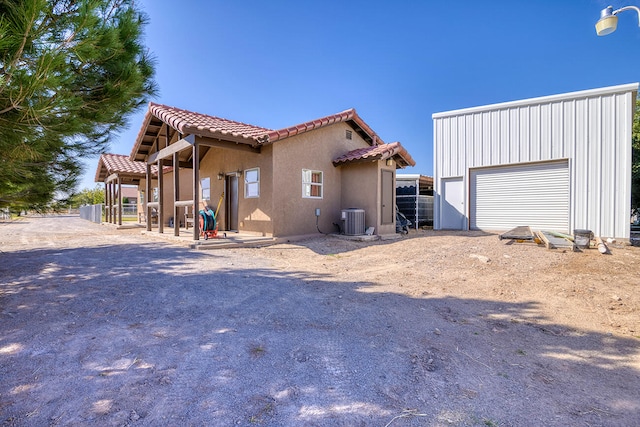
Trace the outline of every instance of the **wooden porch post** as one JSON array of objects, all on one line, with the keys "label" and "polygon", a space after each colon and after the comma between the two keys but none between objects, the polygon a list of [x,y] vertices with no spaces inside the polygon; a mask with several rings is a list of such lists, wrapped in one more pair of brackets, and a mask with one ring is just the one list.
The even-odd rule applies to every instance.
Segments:
[{"label": "wooden porch post", "polygon": [[158,233],[163,233],[163,227],[164,217],[163,212],[164,204],[164,200],[163,193],[164,195],[163,172],[163,163],[164,163],[162,159],[158,159],[157,163],[158,173],[158,200],[159,204],[158,209]]},{"label": "wooden porch post", "polygon": [[106,186],[104,187],[105,203],[105,222],[109,223],[109,212],[108,207],[109,199],[108,188],[108,184],[105,180],[104,185]]},{"label": "wooden porch post", "polygon": [[110,224],[114,224],[115,222],[113,208],[114,198],[113,183],[111,180],[109,183],[109,222]]},{"label": "wooden porch post", "polygon": [[180,209],[176,203],[180,200],[179,177],[179,156],[177,151],[173,155],[173,171],[174,201],[173,206],[174,228],[174,235],[179,236],[180,228],[180,221],[178,216]]},{"label": "wooden porch post", "polygon": [[111,183],[112,194],[111,198],[112,206],[112,222],[113,224],[117,224],[117,220],[116,203],[117,199],[116,194],[117,191],[116,184],[113,180]]},{"label": "wooden porch post", "polygon": [[121,179],[119,175],[118,174],[117,183],[117,191],[118,199],[117,197],[118,209],[118,225],[122,226],[122,213],[123,209],[122,202],[123,198],[122,197],[122,192]]},{"label": "wooden porch post", "polygon": [[198,208],[199,202],[199,145],[197,139],[196,139],[193,145],[192,151],[193,177],[193,204],[194,202],[193,211],[194,226],[193,229],[193,240],[198,241],[200,232],[199,229],[199,210]]},{"label": "wooden porch post", "polygon": [[111,224],[111,184],[110,182],[106,182],[104,183],[105,187],[105,190],[107,193],[105,201],[105,214],[107,222],[107,223]]},{"label": "wooden porch post", "polygon": [[147,231],[151,231],[152,227],[151,220],[151,209],[148,205],[149,200],[151,196],[151,165],[147,163],[146,166],[146,173],[145,192],[144,209],[145,215],[146,227]]}]

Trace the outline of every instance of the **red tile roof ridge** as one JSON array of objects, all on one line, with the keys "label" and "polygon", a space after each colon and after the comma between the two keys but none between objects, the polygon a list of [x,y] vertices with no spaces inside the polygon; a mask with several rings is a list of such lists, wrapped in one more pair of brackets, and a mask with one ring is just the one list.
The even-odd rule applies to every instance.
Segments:
[{"label": "red tile roof ridge", "polygon": [[[99,182],[101,167],[103,165],[108,175],[115,173],[144,176],[146,175],[146,166],[145,162],[137,161],[132,161],[129,156],[121,154],[105,153],[100,155],[95,178],[95,182]],[[151,170],[152,175],[157,175],[157,165],[152,165]],[[163,166],[163,171],[166,172],[173,168],[169,166]]]},{"label": "red tile roof ridge", "polygon": [[262,144],[270,143],[304,132],[316,129],[337,123],[352,120],[366,133],[371,137],[375,145],[384,143],[379,137],[358,115],[355,109],[351,108],[337,113],[312,120],[289,127],[271,131],[259,139]]},{"label": "red tile roof ridge", "polygon": [[[205,131],[227,135],[239,136],[248,139],[254,139],[261,134],[271,131],[271,129],[242,122],[170,106],[167,105],[150,102],[149,107],[149,111],[154,115],[181,133],[186,134],[190,130]],[[218,124],[224,124],[230,127],[222,127]],[[219,126],[212,126],[217,123]],[[240,127],[237,130],[233,127]],[[198,119],[203,120],[201,123]],[[246,132],[250,130],[253,132]]]}]

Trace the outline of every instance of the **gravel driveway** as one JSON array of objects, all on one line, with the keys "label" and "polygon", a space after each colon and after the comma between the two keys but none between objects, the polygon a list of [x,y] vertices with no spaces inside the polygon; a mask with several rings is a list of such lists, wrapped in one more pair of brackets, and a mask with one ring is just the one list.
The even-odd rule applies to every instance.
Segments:
[{"label": "gravel driveway", "polygon": [[[428,260],[411,260],[420,277],[406,277],[392,266],[402,261],[402,245],[414,245],[423,255],[438,237],[425,237],[374,245],[325,237],[267,248],[196,251],[140,235],[138,231],[115,230],[70,216],[27,217],[0,225],[0,424],[10,426],[431,426],[632,426],[640,421],[640,377],[638,328],[622,334],[567,325],[537,313],[545,301],[492,296],[489,291],[455,296],[442,294],[446,283],[465,282],[492,274],[525,287],[518,272],[495,271],[510,259],[491,253],[496,237],[477,237],[475,251],[489,256],[493,261],[459,257],[460,267],[450,269],[456,280],[441,281],[439,262],[450,262],[429,251]],[[540,269],[572,261],[574,254],[554,253],[539,248],[517,247],[518,254],[542,254]],[[416,295],[390,290],[411,285]],[[637,272],[638,251],[629,250]],[[629,318],[638,319],[635,304]]]}]

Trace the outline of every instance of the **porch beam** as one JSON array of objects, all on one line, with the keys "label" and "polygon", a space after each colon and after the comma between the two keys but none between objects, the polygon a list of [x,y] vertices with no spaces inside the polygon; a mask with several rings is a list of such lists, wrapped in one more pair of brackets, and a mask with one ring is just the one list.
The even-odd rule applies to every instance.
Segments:
[{"label": "porch beam", "polygon": [[162,149],[150,155],[147,160],[147,163],[152,164],[158,161],[171,157],[173,154],[194,146],[195,142],[195,135],[188,135],[188,136],[179,140],[165,148]]},{"label": "porch beam", "polygon": [[185,200],[183,201],[176,201],[175,204],[176,206],[181,207],[191,207],[194,205],[194,201],[192,200]]},{"label": "porch beam", "polygon": [[114,173],[110,175],[105,179],[105,182],[111,182],[118,179],[119,178],[119,174],[118,173]]},{"label": "porch beam", "polygon": [[246,152],[256,153],[260,153],[261,151],[260,147],[254,147],[245,143],[228,141],[215,138],[208,137],[202,136],[196,136],[196,140],[200,145],[210,147],[238,150]]}]

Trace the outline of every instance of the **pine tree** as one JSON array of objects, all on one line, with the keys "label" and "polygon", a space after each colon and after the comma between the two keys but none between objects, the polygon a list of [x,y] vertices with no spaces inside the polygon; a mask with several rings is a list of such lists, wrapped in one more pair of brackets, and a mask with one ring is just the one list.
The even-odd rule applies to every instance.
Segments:
[{"label": "pine tree", "polygon": [[134,0],[0,0],[0,207],[6,206],[42,209],[54,199],[73,192],[81,171],[79,158],[104,152],[113,133],[126,124],[129,115],[147,102],[156,92],[153,61],[142,42],[146,16],[134,6]]}]

